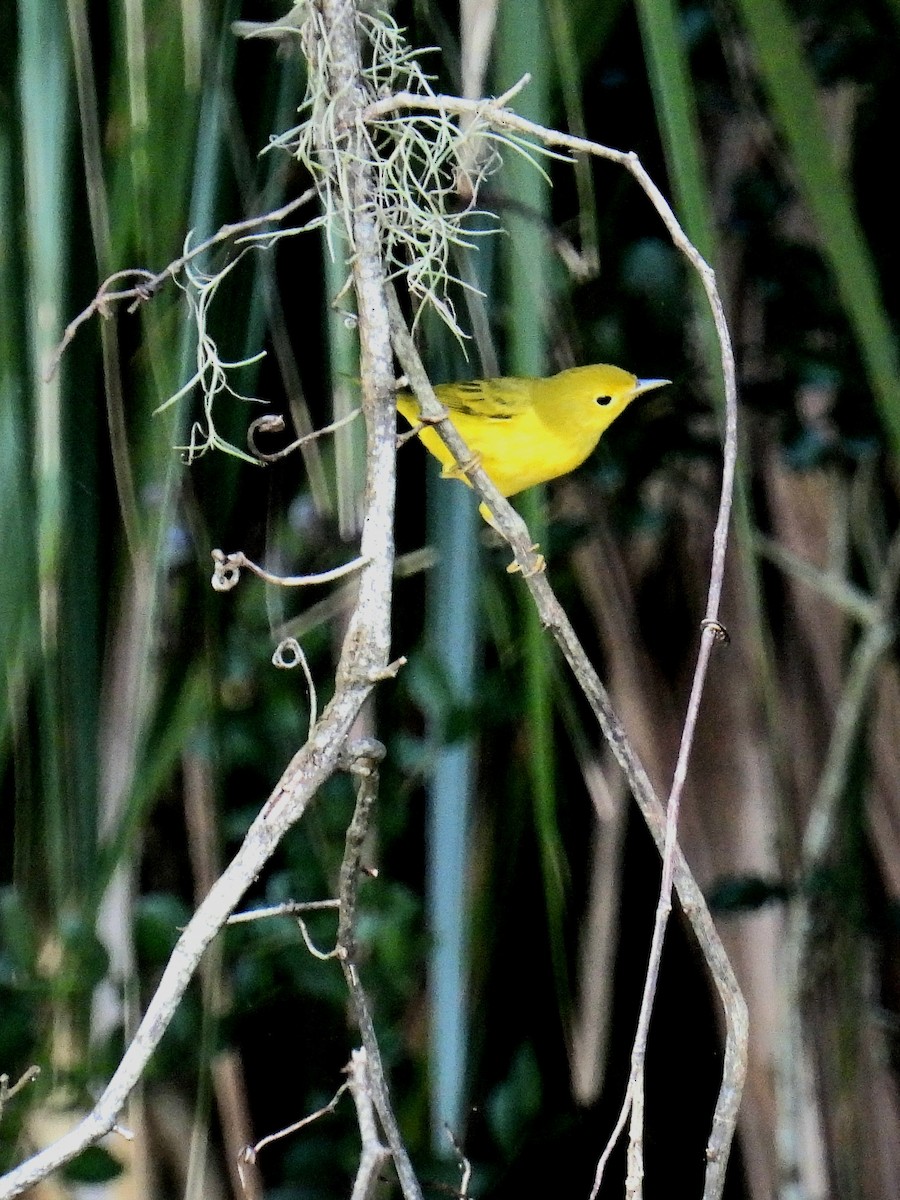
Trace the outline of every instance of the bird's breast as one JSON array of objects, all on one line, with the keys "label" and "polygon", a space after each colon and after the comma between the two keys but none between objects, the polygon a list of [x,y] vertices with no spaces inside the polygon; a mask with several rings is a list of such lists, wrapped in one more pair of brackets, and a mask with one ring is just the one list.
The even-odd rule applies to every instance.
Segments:
[{"label": "bird's breast", "polygon": [[485,470],[503,494],[509,496],[567,473],[581,464],[597,443],[599,433],[544,420],[532,407],[503,421],[472,421],[471,426],[454,414],[454,421],[470,447],[479,453]]}]

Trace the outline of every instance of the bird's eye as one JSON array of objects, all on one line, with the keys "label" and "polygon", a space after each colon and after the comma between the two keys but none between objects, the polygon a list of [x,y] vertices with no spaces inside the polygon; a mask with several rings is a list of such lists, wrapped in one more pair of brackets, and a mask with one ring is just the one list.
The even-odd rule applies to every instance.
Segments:
[{"label": "bird's eye", "polygon": [[611,403],[613,398],[609,395],[601,395],[595,398],[598,405],[605,406]]}]

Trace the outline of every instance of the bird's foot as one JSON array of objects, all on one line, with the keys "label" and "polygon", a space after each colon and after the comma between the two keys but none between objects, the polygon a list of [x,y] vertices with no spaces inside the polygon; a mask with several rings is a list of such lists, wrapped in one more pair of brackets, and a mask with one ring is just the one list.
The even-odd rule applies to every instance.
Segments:
[{"label": "bird's foot", "polygon": [[446,478],[461,479],[468,482],[467,475],[482,465],[482,456],[476,452],[469,458],[462,462],[455,462],[443,468],[441,474],[441,478]]},{"label": "bird's foot", "polygon": [[[546,560],[543,554],[537,553],[535,562],[528,568],[523,568],[516,559],[506,567],[508,573],[513,574],[521,572],[524,579],[546,571]],[[539,544],[533,544],[530,548],[533,553],[539,550]]]}]

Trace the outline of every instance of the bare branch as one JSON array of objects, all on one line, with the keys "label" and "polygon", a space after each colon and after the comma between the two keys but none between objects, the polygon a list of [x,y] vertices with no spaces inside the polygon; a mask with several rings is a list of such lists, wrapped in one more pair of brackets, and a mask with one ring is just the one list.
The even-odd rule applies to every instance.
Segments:
[{"label": "bare branch", "polygon": [[[52,355],[47,372],[48,380],[53,377],[66,350],[83,324],[97,314],[107,318],[113,305],[132,300],[131,311],[154,296],[166,281],[173,280],[194,260],[218,244],[238,237],[265,224],[281,222],[316,196],[315,189],[308,189],[302,195],[278,209],[238,222],[224,225],[213,235],[185,252],[157,273],[143,268],[133,268],[116,272],[108,277],[101,285],[91,303],[67,325],[60,343]],[[113,286],[128,278],[137,280],[130,287],[118,289]]]},{"label": "bare branch", "polygon": [[300,664],[307,686],[310,706],[309,733],[311,735],[318,717],[318,704],[315,684],[307,658],[298,640],[293,637],[288,637],[280,641],[272,657],[272,663],[276,668],[290,670]]},{"label": "bare branch", "polygon": [[239,913],[233,913],[225,924],[232,925],[285,916],[294,916],[306,912],[330,910],[338,910],[340,903],[339,899],[329,899],[325,900],[299,902],[293,901],[287,901],[277,905],[255,908]]},{"label": "bare branch", "polygon": [[356,1107],[361,1140],[361,1156],[351,1195],[351,1200],[370,1200],[378,1182],[379,1173],[391,1153],[380,1141],[375,1117],[367,1055],[364,1048],[352,1051],[348,1085]]},{"label": "bare branch", "polygon": [[267,582],[286,587],[296,587],[325,584],[362,570],[369,562],[365,556],[361,556],[339,567],[323,572],[300,576],[279,576],[267,571],[250,560],[240,551],[225,555],[220,549],[215,549],[210,553],[215,563],[212,584],[214,590],[222,592],[232,590],[239,581],[241,569],[247,569]]},{"label": "bare branch", "polygon": [[341,1097],[350,1087],[349,1079],[339,1087],[329,1102],[314,1112],[286,1127],[272,1134],[267,1135],[261,1139],[254,1145],[245,1147],[240,1158],[240,1163],[256,1163],[259,1152],[267,1146],[276,1142],[325,1116],[334,1112]]},{"label": "bare branch", "polygon": [[[634,1104],[640,1106],[639,1119],[632,1122],[628,1185],[633,1195],[640,1195],[642,1106],[644,1061],[678,856],[677,829],[680,805],[713,643],[722,640],[723,628],[718,619],[737,457],[737,400],[735,367],[729,332],[713,271],[688,239],[671,208],[634,153],[623,152],[537,125],[502,107],[500,101],[476,102],[445,96],[426,97],[397,93],[371,104],[365,116],[373,121],[402,108],[464,114],[541,144],[606,159],[627,168],[652,203],[675,244],[699,276],[709,304],[719,342],[725,391],[725,420],[722,485],[714,535],[710,579],[699,650],[673,780],[668,799],[662,851],[662,876],[643,996],[633,1047],[631,1075],[623,1106],[623,1114]],[[583,677],[589,664],[560,607],[558,615],[566,624],[555,624],[547,605],[556,600],[541,574],[542,562],[521,540],[521,521],[511,521],[509,506],[503,503],[501,516],[495,507],[496,489],[483,487],[488,481],[480,469],[471,470],[463,442],[452,437],[449,421],[439,423],[439,432],[490,509],[499,529],[509,540],[546,625],[552,630],[589,699],[594,694],[599,721],[634,791],[633,762],[627,768],[624,760],[634,758],[604,695],[600,704],[597,678],[588,684]],[[728,1056],[712,1134],[718,1138],[725,1123],[730,1146],[746,1065],[746,1047]],[[746,1024],[746,1009],[729,966],[728,980],[717,980],[730,1035]],[[705,1198],[721,1196],[727,1151],[710,1141]],[[399,358],[415,389],[424,420],[439,420],[439,407],[424,375],[419,377],[425,393],[420,395],[414,373],[397,348]],[[608,1152],[599,1161],[592,1197],[597,1194]],[[395,340],[398,336],[397,309],[393,313]]]},{"label": "bare branch", "polygon": [[28,1085],[38,1078],[41,1073],[40,1065],[33,1065],[26,1069],[16,1082],[10,1086],[8,1073],[0,1074],[0,1121],[2,1119],[5,1108],[7,1102]]},{"label": "bare branch", "polygon": [[[677,845],[675,818],[711,646],[719,639],[718,600],[721,588],[736,440],[734,420],[729,421],[727,466],[714,548],[713,575],[698,660],[685,729],[673,791],[667,810],[660,802],[611,705],[609,697],[549,583],[525,523],[482,470],[438,401],[407,329],[396,296],[390,296],[392,331],[398,359],[418,400],[423,418],[434,425],[458,462],[468,464],[466,476],[489,509],[496,527],[509,543],[545,626],[556,640],[594,712],[663,857],[663,876],[639,1032],[648,1025],[665,925],[669,913],[672,881],[697,937],[722,1003],[726,1027],[725,1064],[707,1151],[707,1168],[704,1200],[714,1200],[721,1195],[746,1070],[747,1048],[747,1010],[733,971],[700,890]],[[729,373],[728,393],[735,404],[734,368],[729,349],[723,348],[723,364]],[[645,1041],[635,1040],[633,1077],[642,1070]],[[634,1093],[630,1083],[622,1118],[615,1130],[623,1128]],[[723,338],[728,339],[721,306],[715,293]],[[665,891],[667,868],[670,887]],[[713,273],[706,268],[714,288]]]},{"label": "bare branch", "polygon": [[252,422],[248,428],[247,439],[252,454],[261,461],[267,463],[278,461],[288,456],[296,450],[305,446],[316,440],[353,422],[361,413],[361,408],[355,408],[351,412],[323,427],[302,436],[277,452],[265,453],[259,450],[256,443],[256,436],[261,433],[269,434],[283,431],[285,427],[284,417],[277,414],[266,415]]},{"label": "bare branch", "polygon": [[378,763],[384,754],[384,747],[371,738],[348,747],[346,767],[359,777],[356,807],[347,831],[345,852],[340,871],[340,915],[337,941],[340,960],[355,1012],[367,1058],[372,1097],[388,1142],[405,1200],[422,1200],[422,1192],[406,1151],[389,1097],[370,1005],[360,980],[356,963],[355,924],[359,880],[362,869],[362,851],[369,829],[378,790]]},{"label": "bare branch", "polygon": [[325,951],[320,950],[312,940],[307,928],[306,924],[302,918],[298,916],[297,923],[305,946],[310,955],[320,961],[328,961],[339,956],[339,952],[337,947],[333,947],[331,950]]}]

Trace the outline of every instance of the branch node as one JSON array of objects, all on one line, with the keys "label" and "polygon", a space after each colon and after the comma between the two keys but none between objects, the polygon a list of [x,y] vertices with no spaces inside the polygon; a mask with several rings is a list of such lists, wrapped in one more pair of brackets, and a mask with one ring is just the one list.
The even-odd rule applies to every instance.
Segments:
[{"label": "branch node", "polygon": [[363,676],[366,682],[373,683],[382,682],[396,677],[402,667],[406,665],[407,661],[406,656],[402,656],[383,667],[379,667],[371,668],[363,672]]},{"label": "branch node", "polygon": [[353,741],[347,744],[340,753],[338,760],[338,768],[364,778],[371,776],[377,769],[377,764],[385,759],[386,749],[383,743],[372,737],[365,737]]},{"label": "branch node", "polygon": [[707,618],[701,621],[701,630],[706,631],[711,631],[714,635],[715,642],[721,644],[726,645],[730,644],[731,638],[729,633],[725,626],[717,620]]}]

